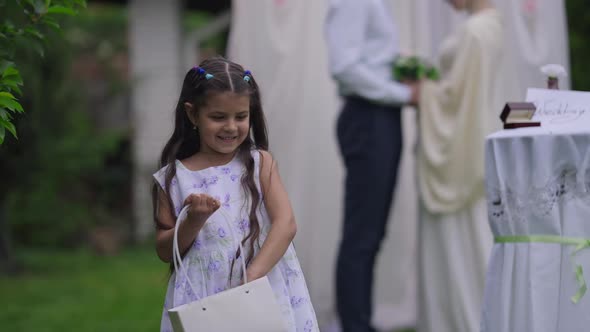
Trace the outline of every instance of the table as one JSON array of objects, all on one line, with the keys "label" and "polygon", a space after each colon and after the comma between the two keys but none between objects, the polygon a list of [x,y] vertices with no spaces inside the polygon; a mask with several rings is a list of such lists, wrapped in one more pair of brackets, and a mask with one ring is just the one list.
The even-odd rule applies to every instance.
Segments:
[{"label": "table", "polygon": [[[485,150],[486,183],[489,223],[496,240],[492,250],[487,274],[482,311],[481,332],[549,332],[590,331],[590,291],[574,303],[572,299],[580,291],[581,271],[576,274],[575,269],[583,269],[586,280],[590,281],[590,249],[580,245],[581,250],[572,255],[579,243],[590,244],[577,239],[590,239],[590,129],[560,130],[538,127],[499,131],[487,137]],[[571,244],[554,242],[564,242],[575,241]]]}]

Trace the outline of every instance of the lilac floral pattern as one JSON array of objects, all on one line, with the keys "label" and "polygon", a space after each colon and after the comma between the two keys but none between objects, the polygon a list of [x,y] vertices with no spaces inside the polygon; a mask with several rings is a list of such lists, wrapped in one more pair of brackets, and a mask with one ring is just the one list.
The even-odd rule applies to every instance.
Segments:
[{"label": "lilac floral pattern", "polygon": [[221,238],[225,238],[226,234],[225,230],[223,229],[225,228],[219,227],[217,232],[219,237]]},{"label": "lilac floral pattern", "polygon": [[[171,276],[162,314],[161,331],[172,331],[167,310],[223,291],[241,284],[243,280],[241,261],[236,255],[238,247],[237,243],[246,237],[250,232],[249,208],[244,208],[245,200],[241,185],[241,179],[245,171],[245,166],[236,158],[226,165],[195,171],[188,170],[177,160],[177,172],[170,190],[176,216],[180,211],[185,198],[192,193],[205,193],[219,200],[224,210],[229,214],[228,220],[220,213],[215,213],[208,219],[190,248],[183,258],[193,289],[181,273]],[[314,311],[303,274],[293,246],[291,244],[284,256],[267,275],[278,302],[280,309],[289,332],[314,332],[319,331]],[[270,230],[270,221],[263,202],[258,214],[261,232],[259,240],[254,247],[256,254]],[[164,180],[166,167],[154,174],[155,179],[162,185]],[[260,155],[258,151],[252,150],[256,171],[260,166]],[[261,192],[258,173],[255,178],[258,191]],[[248,242],[244,250],[249,251]]]},{"label": "lilac floral pattern", "polygon": [[208,177],[204,177],[199,179],[195,182],[193,183],[192,188],[195,189],[208,189],[209,187],[217,184],[219,180],[219,176],[212,176]]},{"label": "lilac floral pattern", "polygon": [[223,198],[220,196],[215,196],[215,198],[221,202],[222,207],[229,209],[230,207],[231,198],[231,194],[230,193],[226,193],[223,197]]},{"label": "lilac floral pattern", "polygon": [[193,243],[193,248],[196,250],[200,250],[202,244],[200,239],[196,239]]},{"label": "lilac floral pattern", "polygon": [[221,266],[220,262],[218,261],[211,261],[208,266],[208,272],[218,272]]},{"label": "lilac floral pattern", "polygon": [[291,299],[291,305],[293,308],[297,308],[301,306],[301,305],[305,303],[306,299],[302,297],[292,296]]},{"label": "lilac floral pattern", "polygon": [[250,227],[249,220],[246,218],[242,218],[237,221],[237,227],[240,234],[247,234],[249,231]]}]

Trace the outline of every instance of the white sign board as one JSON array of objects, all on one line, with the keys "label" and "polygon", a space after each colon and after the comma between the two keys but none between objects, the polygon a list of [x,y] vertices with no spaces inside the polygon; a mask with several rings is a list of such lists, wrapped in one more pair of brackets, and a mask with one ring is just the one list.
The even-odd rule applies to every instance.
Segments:
[{"label": "white sign board", "polygon": [[529,88],[527,91],[526,101],[534,103],[537,109],[533,117],[533,120],[541,122],[542,127],[549,129],[561,129],[584,130],[590,131],[590,92],[586,92],[566,90],[556,90]]}]

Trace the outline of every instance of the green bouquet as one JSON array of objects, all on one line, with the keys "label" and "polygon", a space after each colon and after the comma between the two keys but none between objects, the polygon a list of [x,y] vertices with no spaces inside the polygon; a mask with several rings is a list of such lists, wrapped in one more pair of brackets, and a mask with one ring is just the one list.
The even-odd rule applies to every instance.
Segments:
[{"label": "green bouquet", "polygon": [[417,81],[423,79],[438,80],[440,76],[438,70],[433,66],[423,59],[417,56],[399,56],[394,60],[393,67],[393,75],[395,80],[403,82],[406,81]]}]

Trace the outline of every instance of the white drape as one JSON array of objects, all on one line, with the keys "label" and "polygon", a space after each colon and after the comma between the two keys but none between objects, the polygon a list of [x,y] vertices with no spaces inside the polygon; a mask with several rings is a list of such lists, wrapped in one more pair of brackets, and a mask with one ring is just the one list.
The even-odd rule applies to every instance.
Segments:
[{"label": "white drape", "polygon": [[[279,162],[279,168],[293,204],[299,228],[295,244],[308,284],[319,320],[325,324],[334,318],[333,302],[334,292],[333,285],[335,257],[340,234],[344,172],[335,137],[335,124],[340,105],[335,86],[328,72],[323,27],[326,5],[326,1],[261,0],[257,1],[234,1],[232,5],[232,17],[228,56],[249,68],[260,85],[269,126],[271,151]],[[411,190],[399,196],[389,229],[389,237],[383,248],[379,261],[376,289],[377,314],[393,321],[389,324],[413,324],[415,278],[414,253],[415,194],[413,176],[404,175],[404,170],[412,169],[411,146],[407,146],[398,184]],[[397,317],[391,316],[392,311]]]},{"label": "white drape", "polygon": [[[295,243],[321,327],[334,318],[333,285],[335,259],[340,233],[344,173],[335,138],[335,124],[340,105],[335,86],[328,73],[323,27],[327,0],[235,0],[232,4],[232,17],[228,56],[250,69],[261,86],[265,110],[269,124],[271,151],[279,162],[279,168],[293,204],[299,228]],[[412,109],[406,109],[403,114],[404,148],[393,210],[388,227],[388,235],[378,260],[375,289],[375,322],[383,328],[413,324],[415,320],[416,292],[416,192],[414,174],[415,115]],[[506,17],[510,43],[507,52],[512,60],[511,71],[513,78],[505,80],[510,93],[506,99],[523,100],[527,86],[543,86],[544,82],[537,69],[540,65],[551,62],[564,64],[568,69],[568,55],[563,0],[495,0],[500,10]],[[389,0],[396,21],[402,50],[434,59],[440,42],[465,16],[453,12],[444,0]],[[529,11],[531,4],[536,4],[536,11]],[[545,37],[533,42],[531,36]],[[550,46],[548,51],[538,52],[546,49],[543,42]],[[562,88],[568,88],[568,82],[562,82]],[[532,48],[520,46],[527,42]],[[543,24],[522,23],[531,21]]]}]

